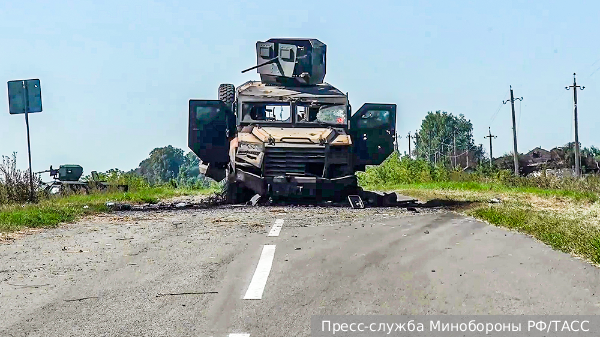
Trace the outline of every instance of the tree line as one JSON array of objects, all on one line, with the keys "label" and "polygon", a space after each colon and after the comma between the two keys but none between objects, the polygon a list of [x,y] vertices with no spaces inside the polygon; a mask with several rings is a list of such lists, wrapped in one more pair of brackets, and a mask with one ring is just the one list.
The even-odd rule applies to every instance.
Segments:
[{"label": "tree line", "polygon": [[[115,168],[99,174],[101,179],[112,183],[127,184],[134,188],[137,187],[161,185],[168,184],[173,187],[204,188],[211,186],[212,181],[207,178],[199,172],[199,158],[191,151],[186,154],[184,150],[168,145],[170,146],[156,148],[151,151],[148,158],[144,159],[137,168],[127,171],[123,171]],[[85,180],[90,177],[84,177]]]},{"label": "tree line", "polygon": [[[424,160],[435,165],[443,165],[447,167],[465,167],[465,158],[471,158],[473,165],[488,163],[490,159],[482,144],[475,144],[473,136],[473,124],[461,114],[457,116],[447,112],[438,110],[434,112],[429,111],[422,122],[419,130],[412,135],[410,157]],[[581,148],[582,167],[591,170],[597,170],[600,159],[600,149],[593,146]],[[575,144],[573,142],[557,147],[551,150],[555,155],[559,157],[564,166],[574,166],[575,160]],[[512,169],[513,165],[512,152],[492,159],[497,169]],[[520,166],[526,165],[524,158],[520,158]]]}]

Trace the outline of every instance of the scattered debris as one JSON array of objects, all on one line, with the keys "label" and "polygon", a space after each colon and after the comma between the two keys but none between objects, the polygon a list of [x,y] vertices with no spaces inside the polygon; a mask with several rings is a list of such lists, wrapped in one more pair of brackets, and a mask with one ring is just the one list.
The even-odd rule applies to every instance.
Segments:
[{"label": "scattered debris", "polygon": [[162,294],[160,293],[155,296],[157,297],[170,296],[189,295],[194,295],[213,294],[218,294],[218,292],[216,291],[207,291],[205,292],[191,292],[173,293],[168,293]]},{"label": "scattered debris", "polygon": [[256,194],[250,199],[249,203],[250,205],[255,206],[257,205],[261,198],[261,196],[260,194]]},{"label": "scattered debris", "polygon": [[497,198],[493,198],[489,200],[489,203],[501,203],[501,200]]},{"label": "scattered debris", "polygon": [[105,205],[110,209],[114,211],[129,210],[131,210],[133,205],[122,203],[107,202]]},{"label": "scattered debris", "polygon": [[395,192],[389,193],[382,192],[376,191],[364,191],[363,189],[361,198],[365,200],[367,204],[375,206],[398,206],[398,196]]},{"label": "scattered debris", "polygon": [[121,204],[113,202],[107,202],[106,205],[111,211],[154,211],[159,210],[192,209],[200,209],[217,206],[225,204],[224,197],[220,194],[213,194],[197,202],[184,202],[180,201],[174,202],[162,202],[151,204],[134,205],[126,204]]},{"label": "scattered debris", "polygon": [[365,207],[363,202],[360,196],[358,195],[349,195],[348,198],[348,200],[350,204],[353,209],[362,209]]},{"label": "scattered debris", "polygon": [[66,302],[70,302],[81,301],[89,299],[96,299],[100,297],[94,296],[91,297],[86,297],[74,299],[67,299],[63,300]]},{"label": "scattered debris", "polygon": [[6,283],[9,285],[18,287],[23,288],[37,288],[52,285],[50,284],[31,285],[26,285],[18,284]]}]

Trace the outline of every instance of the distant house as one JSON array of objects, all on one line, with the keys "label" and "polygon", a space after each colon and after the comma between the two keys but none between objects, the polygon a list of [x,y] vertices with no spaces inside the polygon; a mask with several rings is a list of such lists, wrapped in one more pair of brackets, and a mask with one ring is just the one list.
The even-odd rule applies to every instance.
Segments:
[{"label": "distant house", "polygon": [[537,147],[532,150],[526,154],[523,155],[523,158],[528,165],[535,165],[544,164],[552,160],[552,153],[540,147]]},{"label": "distant house", "polygon": [[464,151],[466,152],[458,153],[456,156],[453,160],[453,164],[457,167],[459,167],[463,169],[463,171],[470,171],[474,170],[477,166],[477,162],[476,153],[473,151]]}]

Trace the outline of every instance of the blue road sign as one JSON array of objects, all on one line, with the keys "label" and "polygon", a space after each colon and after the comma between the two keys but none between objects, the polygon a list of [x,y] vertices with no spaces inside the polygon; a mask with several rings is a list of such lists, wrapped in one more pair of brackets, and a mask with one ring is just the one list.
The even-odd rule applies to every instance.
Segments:
[{"label": "blue road sign", "polygon": [[27,112],[29,113],[42,112],[42,106],[40,80],[38,79],[30,79],[28,80],[24,80],[8,81],[8,87],[9,109],[10,114],[24,114],[28,106]]}]

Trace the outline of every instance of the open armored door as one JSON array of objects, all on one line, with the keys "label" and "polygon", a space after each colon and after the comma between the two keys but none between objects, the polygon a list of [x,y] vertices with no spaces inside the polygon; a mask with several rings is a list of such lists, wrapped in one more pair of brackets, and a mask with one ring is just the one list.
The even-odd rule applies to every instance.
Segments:
[{"label": "open armored door", "polygon": [[229,107],[228,108],[222,100],[189,100],[189,120],[188,143],[189,148],[199,157],[202,162],[200,168],[202,173],[209,177],[219,181],[226,177],[226,167],[229,160],[229,153],[230,141],[235,135],[236,127],[235,116]]},{"label": "open armored door", "polygon": [[396,104],[384,104],[366,103],[350,118],[350,132],[352,139],[354,150],[354,166],[375,165],[381,164],[393,151],[396,119]]}]

